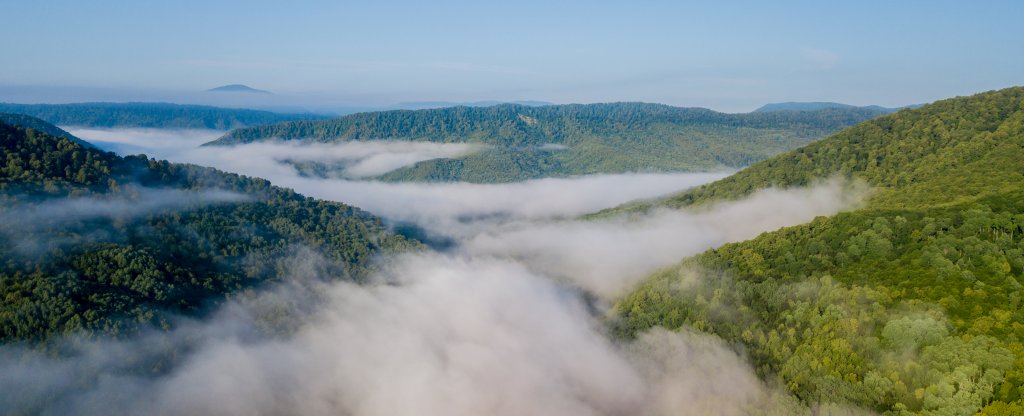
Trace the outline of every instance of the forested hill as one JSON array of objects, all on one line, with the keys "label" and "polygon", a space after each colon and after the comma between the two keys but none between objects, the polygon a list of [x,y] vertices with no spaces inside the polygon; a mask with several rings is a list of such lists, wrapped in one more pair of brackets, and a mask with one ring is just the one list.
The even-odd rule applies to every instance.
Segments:
[{"label": "forested hill", "polygon": [[654,325],[673,329],[687,326],[722,336],[742,349],[765,379],[778,379],[792,393],[812,406],[835,402],[890,414],[1024,414],[1024,135],[1024,88],[1010,88],[936,103],[867,122],[822,141],[757,164],[730,177],[667,201],[672,207],[737,198],[768,186],[800,186],[835,175],[863,179],[876,189],[864,208],[765,234],[749,241],[725,245],[656,273],[616,304],[613,326],[625,338]]},{"label": "forested hill", "polygon": [[213,169],[148,159],[144,156],[121,157],[31,128],[0,123],[0,266],[0,341],[43,342],[58,334],[87,333],[122,336],[145,324],[166,325],[166,313],[196,315],[231,293],[282,279],[295,255],[310,250],[325,258],[329,275],[359,280],[373,267],[372,258],[385,251],[408,249],[419,245],[389,232],[379,219],[352,206],[308,198],[260,179],[225,173]]},{"label": "forested hill", "polygon": [[490,146],[478,153],[455,159],[435,159],[387,174],[381,179],[398,181],[402,180],[502,182],[550,176],[647,171],[703,171],[726,168],[737,168],[793,148],[884,113],[878,110],[854,108],[812,111],[727,114],[699,108],[684,108],[642,103],[614,103],[609,104],[531,106],[508,104],[486,107],[459,107],[411,111],[403,110],[354,114],[330,120],[289,122],[233,130],[210,145],[227,145],[266,140],[302,140],[312,142],[330,142],[354,140],[404,140],[483,143]]},{"label": "forested hill", "polygon": [[866,122],[828,138],[755,164],[729,177],[659,201],[635,204],[614,211],[644,210],[660,206],[676,208],[698,203],[739,198],[763,188],[801,186],[832,177],[857,178],[875,187],[871,200],[874,205],[896,207],[948,204],[977,198],[1024,184],[1024,175],[1021,171],[1021,142],[1018,136],[1024,103],[1024,87],[1016,87],[966,97],[943,100],[916,109],[906,110]]},{"label": "forested hill", "polygon": [[62,104],[22,104],[0,103],[0,112],[23,114],[32,116],[56,125],[84,127],[119,128],[135,127],[142,128],[178,128],[227,130],[233,128],[298,120],[323,119],[327,117],[313,114],[282,114],[257,110],[224,108],[196,105],[183,105],[164,103],[84,103]]},{"label": "forested hill", "polygon": [[4,113],[0,112],[0,123],[4,123],[10,125],[20,126],[26,128],[30,128],[49,135],[68,139],[86,147],[92,147],[90,144],[60,128],[37,118],[22,114]]}]

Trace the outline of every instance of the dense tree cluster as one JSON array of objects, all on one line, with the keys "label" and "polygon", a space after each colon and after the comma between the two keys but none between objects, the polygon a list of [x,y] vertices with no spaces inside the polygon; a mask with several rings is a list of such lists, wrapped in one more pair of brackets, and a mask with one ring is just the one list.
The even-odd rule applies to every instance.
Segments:
[{"label": "dense tree cluster", "polygon": [[863,180],[877,188],[872,202],[889,206],[919,206],[925,204],[939,204],[974,198],[984,193],[1012,190],[1023,181],[1020,131],[1024,122],[1024,88],[1018,87],[961,98],[944,100],[913,110],[906,110],[857,125],[829,138],[755,164],[723,180],[694,189],[655,203],[630,207],[635,210],[644,210],[657,206],[680,207],[707,202],[739,198],[769,186],[780,187],[803,186],[824,178],[843,177]]},{"label": "dense tree cluster", "polygon": [[87,147],[92,147],[88,143],[72,135],[66,131],[46,122],[34,117],[22,114],[4,113],[0,111],[0,123],[19,126],[32,129],[52,136],[66,138],[72,141]]},{"label": "dense tree cluster", "polygon": [[[487,150],[458,158],[429,160],[383,175],[380,179],[392,181],[441,181],[506,182],[550,176],[647,171],[698,171],[741,167],[884,113],[876,109],[851,108],[740,114],[726,114],[698,108],[684,108],[642,103],[584,104],[535,107],[508,104],[489,107],[460,107],[412,111],[404,110],[355,114],[324,121],[300,121],[238,129],[211,143],[223,145],[274,139],[325,142],[356,140],[408,140],[446,143],[465,142],[487,144]],[[330,175],[330,166],[309,166],[302,166],[309,173]]]},{"label": "dense tree cluster", "polygon": [[654,325],[675,328],[686,325],[721,336],[745,350],[763,377],[779,377],[793,394],[812,405],[836,400],[894,414],[1020,414],[1024,401],[1024,190],[1024,88],[1014,88],[936,103],[871,121],[809,146],[760,163],[729,178],[668,200],[669,205],[677,206],[736,198],[765,187],[802,185],[837,174],[866,181],[876,188],[866,207],[758,236],[754,240],[722,246],[655,274],[617,304],[613,326],[626,338]]},{"label": "dense tree cluster", "polygon": [[270,124],[288,121],[322,119],[327,117],[313,114],[283,114],[257,110],[224,108],[196,105],[184,105],[164,103],[84,103],[62,104],[24,104],[0,103],[0,112],[23,114],[38,118],[52,124],[70,126],[111,128],[118,127],[210,129],[222,130],[264,124]]},{"label": "dense tree cluster", "polygon": [[[225,173],[213,169],[149,159],[144,156],[121,157],[32,129],[0,123],[0,150],[4,158],[0,170],[0,292],[0,340],[44,342],[53,335],[79,332],[124,335],[144,324],[162,323],[166,313],[198,314],[233,292],[283,279],[284,266],[300,247],[310,248],[327,259],[331,276],[360,280],[371,270],[373,257],[384,251],[409,249],[418,244],[391,233],[378,218],[347,205],[308,198],[260,179]],[[109,212],[82,213],[88,203],[106,203]],[[172,190],[170,204],[161,205],[149,199]],[[227,199],[210,198],[218,192],[232,197]],[[129,209],[136,205],[146,206],[146,210]]]}]

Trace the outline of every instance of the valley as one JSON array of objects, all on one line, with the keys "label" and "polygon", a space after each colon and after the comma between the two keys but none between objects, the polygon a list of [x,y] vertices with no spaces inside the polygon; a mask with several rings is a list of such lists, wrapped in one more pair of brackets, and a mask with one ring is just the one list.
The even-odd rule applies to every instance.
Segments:
[{"label": "valley", "polygon": [[0,35],[0,278],[0,415],[23,416],[522,416],[1024,416],[1024,53],[1024,2],[754,2],[596,2],[338,1],[268,2],[179,0],[172,2],[42,0],[4,3]]},{"label": "valley", "polygon": [[[588,175],[492,184],[375,180],[371,175],[340,177],[309,175],[295,161],[331,163],[382,173],[471,150],[458,143],[363,141],[298,144],[276,141],[208,147],[217,130],[58,128],[36,119],[6,116],[4,125],[9,154],[4,183],[5,253],[3,326],[8,359],[0,385],[23,384],[18,375],[39,366],[88,381],[117,376],[121,382],[86,390],[45,379],[19,387],[25,394],[2,406],[28,413],[77,408],[146,380],[140,399],[122,399],[126,410],[174,399],[179,382],[205,384],[211,370],[229,387],[240,381],[229,367],[239,359],[262,361],[270,347],[299,367],[246,366],[271,378],[299,377],[298,369],[316,362],[337,362],[351,381],[305,377],[287,393],[300,398],[312,391],[356,388],[355,379],[402,380],[408,367],[431,364],[442,387],[475,368],[452,362],[467,345],[476,345],[488,369],[502,368],[508,388],[545,388],[542,407],[506,407],[492,391],[481,391],[465,406],[498,406],[502,413],[524,411],[616,412],[640,406],[653,414],[673,410],[674,394],[656,393],[671,385],[697,382],[695,369],[718,366],[688,394],[720,411],[728,385],[742,379],[746,390],[728,407],[737,413],[786,413],[1011,409],[1017,406],[1019,296],[1021,272],[1020,171],[1006,168],[1021,165],[1022,88],[1013,88],[943,101],[881,117],[733,173],[637,173]],[[366,401],[341,403],[383,411],[394,394],[416,401],[401,384],[390,394],[368,389]],[[584,387],[574,394],[534,376],[543,366]],[[303,408],[317,398],[234,404],[242,409]],[[224,386],[216,396],[192,401],[189,412],[205,412],[221,405],[215,398],[244,394]],[[132,358],[126,363],[88,370],[84,360],[116,361],[101,351],[113,348]],[[521,351],[495,341],[526,338],[541,343]],[[368,360],[396,364],[380,371],[351,365]],[[602,366],[601,377],[588,379],[577,366]],[[549,353],[568,345],[583,353],[570,357]],[[397,350],[384,347],[392,335],[406,339]],[[675,374],[654,370],[668,363],[680,369]],[[625,390],[609,397],[601,391],[612,386]],[[63,357],[57,362],[38,354],[44,351]],[[130,155],[143,152],[171,162]],[[452,335],[435,340],[434,330]]]}]

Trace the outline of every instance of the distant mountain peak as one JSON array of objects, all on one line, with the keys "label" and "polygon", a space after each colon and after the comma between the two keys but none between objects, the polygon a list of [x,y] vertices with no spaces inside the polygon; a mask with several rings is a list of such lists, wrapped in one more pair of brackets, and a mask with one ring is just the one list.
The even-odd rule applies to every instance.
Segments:
[{"label": "distant mountain peak", "polygon": [[894,112],[906,107],[916,107],[920,105],[907,106],[903,107],[889,108],[876,105],[862,106],[858,106],[833,102],[784,102],[780,103],[773,103],[767,104],[753,111],[754,112],[796,111],[815,111],[827,109],[844,109],[859,108],[887,112]]},{"label": "distant mountain peak", "polygon": [[233,92],[250,93],[267,94],[271,94],[269,91],[256,89],[250,87],[242,84],[231,84],[227,85],[221,86],[207,90],[209,92]]}]

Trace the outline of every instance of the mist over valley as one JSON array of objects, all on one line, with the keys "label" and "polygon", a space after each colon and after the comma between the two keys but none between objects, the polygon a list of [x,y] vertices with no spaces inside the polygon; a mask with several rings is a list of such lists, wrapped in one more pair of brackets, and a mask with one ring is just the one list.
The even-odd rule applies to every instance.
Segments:
[{"label": "mist over valley", "polygon": [[0,415],[549,415],[1024,416],[1024,53],[1024,3],[1008,0],[970,3],[852,2],[488,2],[383,0],[371,2],[158,2],[44,0],[4,4],[0,71]]}]

